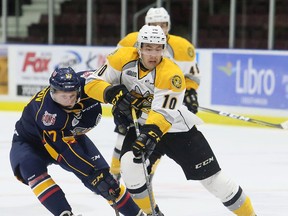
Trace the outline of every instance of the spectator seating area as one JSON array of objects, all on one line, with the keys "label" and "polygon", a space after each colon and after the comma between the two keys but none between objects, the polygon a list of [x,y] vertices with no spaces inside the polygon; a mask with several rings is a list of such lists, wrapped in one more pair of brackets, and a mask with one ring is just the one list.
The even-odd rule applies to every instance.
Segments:
[{"label": "spectator seating area", "polygon": [[[268,23],[269,1],[265,0],[256,0],[252,1],[237,1],[236,18],[235,48],[262,49],[267,49],[268,43]],[[198,48],[228,48],[229,42],[229,14],[230,6],[226,0],[222,0],[212,1],[213,5],[210,0],[200,0],[199,5],[198,28]],[[61,10],[59,15],[54,16],[55,26],[54,33],[55,37],[54,44],[86,45],[86,1],[76,0],[65,0],[61,5]],[[92,45],[116,45],[120,38],[121,1],[117,0],[99,0],[94,1],[93,12],[93,27],[92,31],[93,37]],[[191,34],[192,0],[170,0],[170,15],[172,23],[172,28],[170,33],[180,35],[191,41]],[[285,0],[277,0],[275,13],[274,48],[282,50],[288,48],[288,42],[286,39],[288,35],[288,24],[285,19],[288,18],[288,5]],[[48,43],[48,14],[42,14],[38,23],[31,24],[28,28],[28,36],[24,38],[11,37],[7,39],[9,43]],[[127,0],[128,4],[127,25],[127,32],[131,32],[133,25],[133,14],[138,11],[151,4],[155,3],[155,0]],[[138,27],[144,24],[144,14],[138,18]]]}]

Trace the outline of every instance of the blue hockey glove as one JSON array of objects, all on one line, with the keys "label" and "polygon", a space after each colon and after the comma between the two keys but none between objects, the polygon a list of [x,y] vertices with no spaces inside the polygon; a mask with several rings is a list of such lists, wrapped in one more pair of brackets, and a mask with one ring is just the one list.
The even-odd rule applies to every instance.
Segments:
[{"label": "blue hockey glove", "polygon": [[189,89],[191,90],[186,90],[184,98],[184,104],[188,109],[190,111],[194,113],[195,115],[198,111],[198,105],[199,107],[197,93],[195,89]]},{"label": "blue hockey glove", "polygon": [[89,179],[90,184],[95,188],[95,192],[98,194],[99,194],[109,201],[113,201],[118,198],[118,197],[120,193],[120,188],[118,183],[113,177],[110,173],[108,169],[103,169],[101,170],[95,170],[95,171],[92,175],[88,177]]},{"label": "blue hockey glove", "polygon": [[144,155],[145,161],[151,155],[155,148],[157,143],[159,142],[162,136],[162,133],[158,126],[154,125],[143,125],[145,126],[141,127],[141,134],[140,134],[132,145],[132,150],[135,157],[134,162],[138,163],[140,162],[141,163],[142,162],[141,158],[141,154],[144,153]]}]

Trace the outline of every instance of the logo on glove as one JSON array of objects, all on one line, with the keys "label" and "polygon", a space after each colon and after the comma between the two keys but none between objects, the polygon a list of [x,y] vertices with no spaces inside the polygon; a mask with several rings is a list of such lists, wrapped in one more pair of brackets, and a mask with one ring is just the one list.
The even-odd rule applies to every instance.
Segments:
[{"label": "logo on glove", "polygon": [[121,89],[118,94],[113,98],[112,103],[114,106],[116,104],[119,99],[123,96],[123,92]]}]

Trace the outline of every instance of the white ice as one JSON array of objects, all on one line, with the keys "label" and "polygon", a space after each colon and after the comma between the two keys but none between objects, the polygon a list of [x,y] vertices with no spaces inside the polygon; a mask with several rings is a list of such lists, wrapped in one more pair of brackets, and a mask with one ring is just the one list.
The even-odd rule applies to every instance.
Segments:
[{"label": "white ice", "polygon": [[[224,171],[242,186],[243,190],[250,196],[258,216],[288,216],[288,131],[278,129],[214,125],[210,124],[205,124],[198,127],[204,134],[210,143]],[[177,164],[165,156],[159,164],[153,183],[156,200],[165,216],[228,216],[233,214],[226,209],[217,198],[207,192],[198,181],[187,181]],[[14,124],[21,114],[17,112],[0,112],[1,125],[0,134],[0,160],[1,164],[0,179],[0,216],[7,216],[31,216],[40,216],[51,215],[39,202],[32,193],[29,187],[17,181],[14,177],[10,168],[9,153]],[[116,212],[99,196],[95,195],[83,186],[79,180],[71,174],[63,170],[59,166],[51,165],[48,172],[62,188],[76,215],[81,214],[85,216],[113,216]],[[109,163],[111,157],[116,135],[113,131],[114,126],[111,118],[103,118],[100,124],[89,134]]]}]

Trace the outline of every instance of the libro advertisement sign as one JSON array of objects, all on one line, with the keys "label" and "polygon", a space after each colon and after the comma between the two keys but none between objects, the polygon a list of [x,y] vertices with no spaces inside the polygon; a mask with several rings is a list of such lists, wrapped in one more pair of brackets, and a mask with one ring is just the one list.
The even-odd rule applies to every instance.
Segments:
[{"label": "libro advertisement sign", "polygon": [[251,107],[263,108],[284,109],[288,108],[288,56],[282,55],[241,54],[226,53],[213,53],[212,74],[211,103],[215,105],[225,105]]}]

